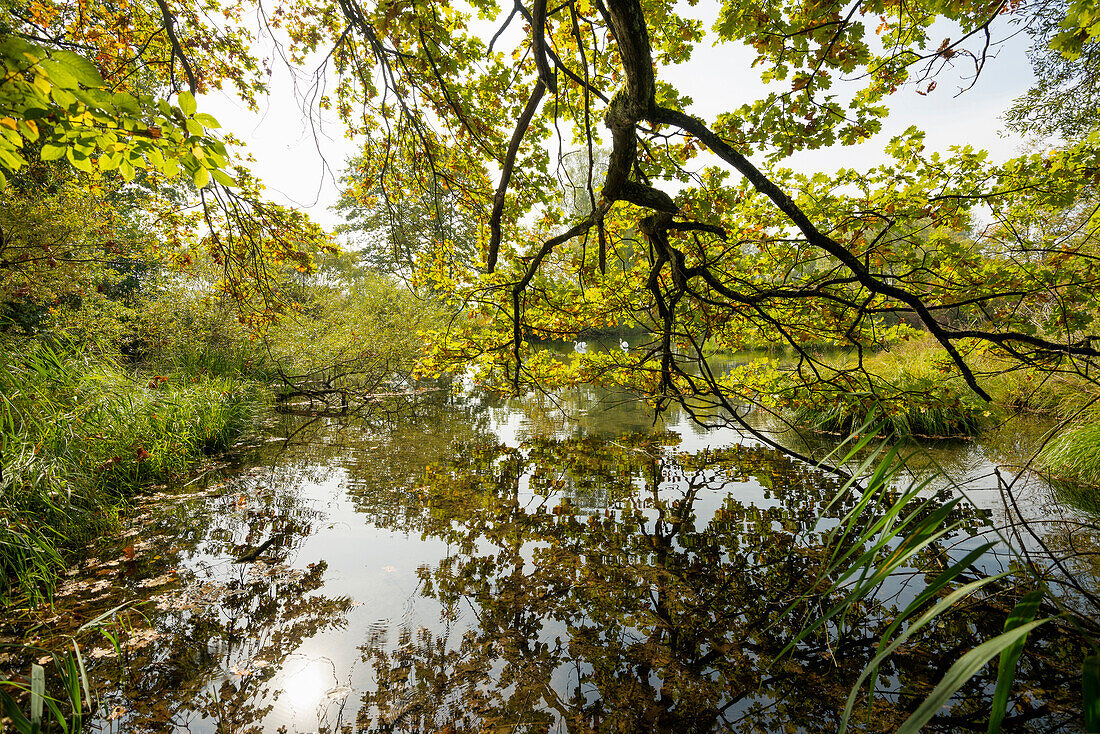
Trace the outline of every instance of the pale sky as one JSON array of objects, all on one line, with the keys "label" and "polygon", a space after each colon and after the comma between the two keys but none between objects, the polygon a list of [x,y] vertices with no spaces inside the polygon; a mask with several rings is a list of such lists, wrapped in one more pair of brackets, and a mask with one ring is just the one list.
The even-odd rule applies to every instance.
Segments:
[{"label": "pale sky", "polygon": [[[969,144],[989,151],[995,160],[1002,160],[1020,152],[1023,140],[1004,133],[1001,116],[1014,99],[1030,86],[1033,74],[1025,54],[1029,39],[1022,33],[1001,46],[972,89],[956,97],[959,86],[970,82],[948,72],[938,78],[938,88],[928,96],[919,96],[912,87],[902,89],[890,100],[893,111],[882,132],[864,144],[800,153],[784,165],[800,170],[831,171],[841,167],[867,168],[881,162],[884,142],[913,124],[925,131],[928,149],[946,151],[949,146]],[[340,220],[330,209],[339,195],[333,176],[339,176],[344,161],[357,150],[333,115],[315,130],[296,100],[291,74],[280,62],[274,62],[269,95],[261,100],[258,114],[228,95],[207,95],[200,99],[200,109],[214,115],[224,127],[246,143],[248,151],[257,159],[252,168],[268,188],[268,193],[275,201],[307,210],[318,222],[332,227]],[[757,96],[764,87],[759,81],[759,69],[749,69],[751,55],[745,50],[728,46],[714,47],[703,41],[687,64],[658,69],[658,77],[668,81],[695,100],[689,111],[706,119]],[[702,18],[702,4],[690,10]],[[258,43],[257,52],[262,58],[264,51]]]}]

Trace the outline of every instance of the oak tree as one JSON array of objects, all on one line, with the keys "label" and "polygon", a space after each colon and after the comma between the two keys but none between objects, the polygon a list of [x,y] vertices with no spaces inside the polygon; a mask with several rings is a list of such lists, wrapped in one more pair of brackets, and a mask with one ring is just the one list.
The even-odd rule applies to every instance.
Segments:
[{"label": "oak tree", "polygon": [[[736,419],[735,403],[754,400],[755,384],[711,372],[705,357],[716,349],[779,342],[794,350],[803,382],[847,390],[866,350],[922,329],[945,351],[950,370],[980,399],[989,399],[975,354],[985,352],[1014,364],[1086,375],[1099,353],[1092,337],[1097,275],[1089,190],[1097,176],[1097,138],[1088,136],[1054,150],[997,162],[965,144],[940,153],[926,149],[922,131],[911,128],[884,145],[881,165],[806,175],[784,166],[799,151],[871,140],[887,116],[889,96],[906,86],[928,97],[944,93],[944,74],[959,72],[964,85],[979,84],[999,38],[1056,13],[1060,50],[1090,49],[1089,14],[1080,8],[1010,2],[786,2],[765,5],[729,2],[701,11],[653,0],[573,0],[559,4],[407,0],[280,3],[270,18],[291,37],[299,55],[325,50],[318,81],[336,79],[331,95],[318,91],[317,103],[336,107],[363,142],[359,176],[400,196],[402,179],[439,180],[465,218],[478,223],[479,267],[434,276],[465,308],[468,320],[436,336],[433,369],[473,362],[487,382],[504,387],[598,381],[628,386],[691,406],[702,416],[713,406]],[[692,101],[665,79],[667,66],[693,64],[692,53],[707,41],[734,52],[747,45],[752,63],[726,70],[732,83],[758,76],[766,86],[763,95],[707,118],[692,113]],[[652,337],[626,355],[594,353],[566,365],[536,349],[533,342],[622,326],[646,330]],[[584,175],[589,208],[563,203],[557,178],[572,150],[594,164],[599,147],[609,149],[606,169]],[[840,346],[859,355],[855,368],[821,357],[815,348]],[[1044,224],[1075,221],[1056,234]]]}]

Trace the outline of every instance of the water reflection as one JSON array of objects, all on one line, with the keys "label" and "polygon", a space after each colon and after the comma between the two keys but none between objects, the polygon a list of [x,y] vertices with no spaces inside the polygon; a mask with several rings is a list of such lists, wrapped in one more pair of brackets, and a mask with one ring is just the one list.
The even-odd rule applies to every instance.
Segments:
[{"label": "water reflection", "polygon": [[[836,495],[836,482],[763,449],[735,448],[701,454],[668,456],[658,436],[612,443],[593,440],[542,441],[516,449],[487,443],[463,446],[457,459],[433,470],[423,533],[444,538],[458,551],[423,573],[423,592],[448,608],[475,608],[477,621],[460,636],[405,631],[394,653],[385,639],[365,643],[362,657],[388,685],[363,695],[359,724],[365,728],[401,725],[401,731],[555,729],[569,731],[825,731],[835,729],[848,689],[890,618],[892,605],[866,607],[777,665],[771,662],[805,618],[835,600],[817,596],[797,602],[821,563],[816,514]],[[995,597],[973,606],[919,642],[888,671],[889,695],[877,696],[868,730],[893,731],[975,635],[998,631],[1011,604]],[[1016,723],[1033,719],[1038,732],[1074,720],[1072,700],[1033,699],[1034,692],[1076,673],[1067,669],[1042,668],[1040,680],[1026,680]],[[944,731],[984,725],[983,693],[992,681],[980,678],[942,719]],[[1073,648],[1056,634],[1038,643],[1064,655]],[[838,515],[851,507],[843,502],[830,510]],[[369,514],[369,496],[360,507]]]},{"label": "water reflection", "polygon": [[[909,599],[925,570],[910,570],[875,599],[776,663],[775,657],[805,620],[833,601],[815,583],[823,562],[820,517],[844,514],[852,500],[830,504],[839,490],[836,479],[759,446],[732,444],[729,434],[702,431],[674,413],[655,426],[649,413],[621,402],[604,411],[591,392],[561,399],[580,422],[566,422],[546,395],[519,407],[488,398],[438,393],[401,419],[345,420],[284,415],[246,473],[166,493],[135,512],[133,532],[73,580],[58,617],[85,619],[122,600],[148,600],[122,633],[122,666],[109,649],[90,660],[105,706],[100,730],[224,732],[302,731],[429,732],[832,731],[850,687],[898,605]],[[999,632],[1018,595],[1014,588],[993,586],[935,629],[907,646],[884,668],[874,695],[864,698],[858,731],[893,731],[963,650]],[[1081,649],[1075,637],[1052,625],[1037,629],[1023,659],[1006,729],[1056,732],[1077,727]],[[929,730],[983,729],[994,672],[987,670],[969,684]],[[975,541],[965,532],[926,553],[929,572]],[[960,515],[965,531],[980,532],[986,513]],[[92,593],[91,578],[110,581]]]}]

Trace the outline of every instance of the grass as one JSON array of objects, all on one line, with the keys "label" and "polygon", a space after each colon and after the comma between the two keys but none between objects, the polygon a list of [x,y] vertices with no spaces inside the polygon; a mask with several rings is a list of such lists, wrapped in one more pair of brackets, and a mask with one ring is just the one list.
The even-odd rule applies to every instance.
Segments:
[{"label": "grass", "polygon": [[1100,513],[1100,429],[1100,423],[1081,423],[1054,437],[1037,456],[1036,467],[1047,474],[1053,480],[1061,498],[1071,504],[1095,513]]},{"label": "grass", "polygon": [[860,370],[853,355],[836,355],[826,361],[835,367],[820,372],[821,380],[805,381],[788,369],[757,370],[755,389],[769,405],[782,411],[794,423],[836,433],[847,433],[872,420],[882,422],[886,431],[896,436],[953,437],[977,435],[1015,413],[1039,413],[1055,418],[1075,417],[1100,397],[1098,386],[1075,374],[1021,367],[986,353],[974,352],[965,356],[982,387],[993,399],[987,403],[972,391],[942,348],[929,338],[913,340],[865,357]]},{"label": "grass", "polygon": [[194,378],[184,383],[162,376],[138,377],[102,356],[56,351],[38,344],[20,354],[6,353],[0,362],[0,462],[0,608],[21,600],[34,605],[49,599],[57,572],[65,567],[65,550],[106,530],[129,496],[147,484],[162,482],[186,470],[202,457],[225,449],[254,423],[266,393],[255,384],[224,378]]},{"label": "grass", "polygon": [[996,410],[976,396],[958,374],[954,373],[946,355],[921,342],[903,346],[868,357],[860,370],[854,359],[842,360],[837,371],[825,375],[825,381],[804,384],[790,371],[776,370],[766,373],[760,391],[767,401],[784,412],[793,423],[832,432],[848,433],[873,420],[881,423],[887,433],[902,436],[955,436],[976,434],[996,416]]}]

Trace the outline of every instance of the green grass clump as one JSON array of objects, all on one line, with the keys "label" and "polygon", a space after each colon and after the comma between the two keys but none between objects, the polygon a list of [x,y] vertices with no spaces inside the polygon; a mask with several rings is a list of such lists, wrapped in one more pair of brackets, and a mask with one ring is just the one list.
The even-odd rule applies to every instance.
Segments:
[{"label": "green grass clump", "polygon": [[1026,369],[1021,369],[1000,375],[999,382],[1000,389],[996,397],[998,401],[1016,410],[1050,415],[1057,418],[1071,418],[1088,409],[1100,396],[1097,392],[1097,385],[1079,375],[1070,373],[1048,372]]},{"label": "green grass clump", "polygon": [[162,376],[136,377],[105,357],[59,352],[38,344],[21,353],[7,354],[0,363],[0,503],[0,606],[8,605],[20,594],[32,605],[49,597],[54,576],[64,566],[63,549],[87,540],[109,527],[118,507],[144,485],[161,482],[185,470],[204,455],[224,450],[254,423],[266,396],[260,386],[224,378],[197,378],[182,384]]},{"label": "green grass clump", "polygon": [[824,379],[814,382],[803,382],[791,371],[773,370],[765,379],[769,382],[760,389],[766,400],[785,414],[793,423],[839,433],[851,432],[873,419],[882,424],[885,431],[900,436],[969,436],[979,432],[996,417],[996,409],[979,398],[953,369],[945,354],[920,343],[867,357],[859,370],[853,361],[821,375]]},{"label": "green grass clump", "polygon": [[859,365],[855,353],[822,358],[816,373],[804,368],[802,373],[775,368],[755,372],[755,388],[767,404],[782,411],[793,423],[841,433],[850,432],[872,419],[882,422],[886,430],[898,436],[969,436],[977,434],[1016,412],[1038,413],[1064,419],[1077,417],[1100,398],[1096,384],[1073,372],[1071,364],[1063,371],[1056,364],[1046,368],[1029,367],[987,351],[968,351],[964,356],[982,388],[993,398],[991,402],[984,401],[970,388],[944,349],[927,337],[896,345],[890,350],[865,356]]},{"label": "green grass clump", "polygon": [[1064,498],[1079,506],[1095,511],[1100,509],[1100,440],[1100,423],[1084,423],[1062,432],[1050,441],[1039,454],[1036,461],[1037,468],[1047,473],[1061,487]]}]

